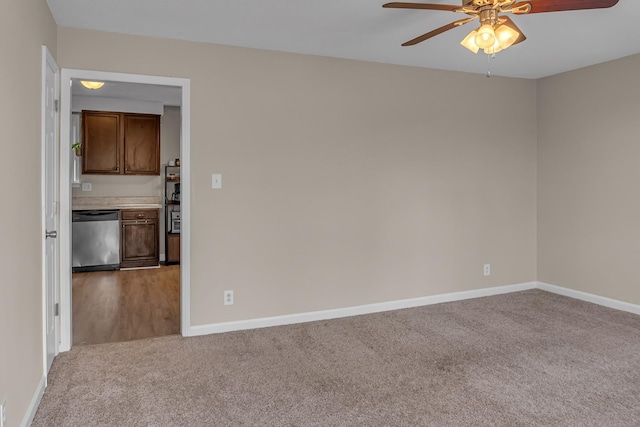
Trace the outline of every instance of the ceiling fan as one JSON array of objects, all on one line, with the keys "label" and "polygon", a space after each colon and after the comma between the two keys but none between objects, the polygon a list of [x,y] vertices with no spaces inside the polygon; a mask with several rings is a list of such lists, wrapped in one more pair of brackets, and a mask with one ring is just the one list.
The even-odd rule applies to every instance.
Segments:
[{"label": "ceiling fan", "polygon": [[414,45],[454,28],[478,19],[480,26],[467,35],[461,44],[476,54],[481,49],[487,54],[494,54],[526,39],[522,32],[509,17],[501,15],[503,13],[524,14],[604,8],[608,8],[617,4],[619,0],[532,0],[515,2],[517,0],[462,0],[462,6],[455,5],[393,2],[384,4],[383,8],[440,10],[461,13],[471,16],[453,22],[431,31],[402,44],[402,46],[409,46]]}]

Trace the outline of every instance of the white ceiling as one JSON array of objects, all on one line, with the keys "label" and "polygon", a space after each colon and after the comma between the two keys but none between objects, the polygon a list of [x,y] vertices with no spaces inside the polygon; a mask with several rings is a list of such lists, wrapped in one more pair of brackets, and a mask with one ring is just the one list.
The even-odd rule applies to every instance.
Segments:
[{"label": "white ceiling", "polygon": [[164,105],[173,106],[180,106],[182,99],[182,91],[180,87],[148,84],[117,82],[111,82],[107,81],[103,87],[98,90],[91,90],[84,87],[80,84],[80,80],[72,80],[71,96],[100,97],[119,99],[128,99],[155,102],[160,102]]},{"label": "white ceiling", "polygon": [[[512,16],[513,20],[527,37],[526,41],[497,54],[490,62],[484,54],[475,55],[458,44],[474,27],[475,23],[451,30],[413,47],[400,47],[401,43],[465,16],[447,11],[385,9],[381,7],[386,0],[107,0],[47,0],[55,20],[61,26],[273,50],[485,74],[489,66],[492,75],[528,78],[539,78],[634,54],[640,53],[640,0],[621,0],[613,8]],[[460,0],[427,0],[423,3],[461,4]]]}]

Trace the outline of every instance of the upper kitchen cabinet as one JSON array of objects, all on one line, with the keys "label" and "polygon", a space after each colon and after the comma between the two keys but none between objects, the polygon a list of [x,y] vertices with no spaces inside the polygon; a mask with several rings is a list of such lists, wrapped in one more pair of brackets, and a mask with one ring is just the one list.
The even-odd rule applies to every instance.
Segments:
[{"label": "upper kitchen cabinet", "polygon": [[125,174],[160,175],[160,116],[154,115],[124,114],[124,152]]},{"label": "upper kitchen cabinet", "polygon": [[160,116],[156,115],[92,111],[83,111],[83,128],[84,132],[83,151],[83,174],[89,174],[160,175]]},{"label": "upper kitchen cabinet", "polygon": [[122,148],[122,125],[120,113],[98,112],[83,111],[82,117],[83,133],[83,144],[82,148],[83,162],[83,174],[121,174],[120,168]]}]

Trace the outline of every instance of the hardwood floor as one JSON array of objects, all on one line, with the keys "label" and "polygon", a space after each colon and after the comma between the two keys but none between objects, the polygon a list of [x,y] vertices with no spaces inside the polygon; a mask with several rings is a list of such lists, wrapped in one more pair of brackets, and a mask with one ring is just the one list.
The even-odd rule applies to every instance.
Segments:
[{"label": "hardwood floor", "polygon": [[73,315],[73,345],[92,344],[126,341],[166,335],[176,334],[180,333],[180,265],[174,265],[151,269],[73,273],[72,281]]}]

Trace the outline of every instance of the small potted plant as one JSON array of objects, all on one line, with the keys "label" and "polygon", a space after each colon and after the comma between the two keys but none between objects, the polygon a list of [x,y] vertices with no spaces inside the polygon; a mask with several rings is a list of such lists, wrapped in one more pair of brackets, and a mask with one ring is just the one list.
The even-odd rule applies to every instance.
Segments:
[{"label": "small potted plant", "polygon": [[81,142],[77,142],[71,145],[72,149],[75,151],[75,155],[79,157],[82,156],[82,144]]}]

